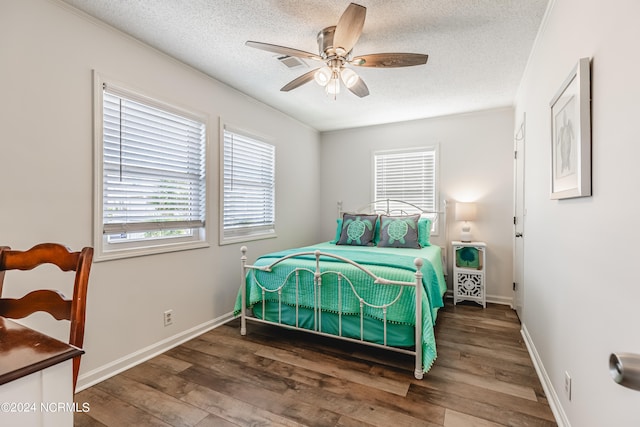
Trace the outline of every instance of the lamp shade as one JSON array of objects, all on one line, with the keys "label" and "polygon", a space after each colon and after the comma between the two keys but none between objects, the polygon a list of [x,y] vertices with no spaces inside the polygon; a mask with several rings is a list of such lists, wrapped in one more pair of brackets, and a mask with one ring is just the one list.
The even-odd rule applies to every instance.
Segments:
[{"label": "lamp shade", "polygon": [[314,73],[314,79],[318,84],[322,86],[326,86],[330,79],[331,79],[332,71],[329,67],[323,67],[319,69]]},{"label": "lamp shade", "polygon": [[476,203],[467,203],[457,202],[455,208],[455,221],[471,221],[475,220],[476,216]]},{"label": "lamp shade", "polygon": [[345,86],[349,88],[353,87],[357,82],[359,80],[359,76],[352,70],[349,68],[343,68],[340,74],[341,74],[342,81],[344,82]]}]

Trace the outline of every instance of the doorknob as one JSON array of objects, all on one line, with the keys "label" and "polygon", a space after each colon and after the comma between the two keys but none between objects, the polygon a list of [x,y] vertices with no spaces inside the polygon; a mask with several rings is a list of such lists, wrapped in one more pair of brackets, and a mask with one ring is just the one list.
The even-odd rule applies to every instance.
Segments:
[{"label": "doorknob", "polygon": [[627,353],[622,353],[618,354],[612,353],[609,361],[610,369],[610,373],[614,381],[619,384],[632,389],[640,391],[640,355]]},{"label": "doorknob", "polygon": [[521,237],[523,237],[523,233],[519,232],[516,232],[515,235],[516,238]]}]

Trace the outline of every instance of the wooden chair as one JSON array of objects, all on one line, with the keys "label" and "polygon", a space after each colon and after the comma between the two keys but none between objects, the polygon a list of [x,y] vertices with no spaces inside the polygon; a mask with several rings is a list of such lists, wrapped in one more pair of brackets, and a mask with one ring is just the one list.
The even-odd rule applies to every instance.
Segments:
[{"label": "wooden chair", "polygon": [[[25,317],[33,313],[41,311],[48,312],[57,320],[70,320],[69,344],[82,349],[85,325],[86,301],[87,289],[93,254],[93,248],[85,247],[79,252],[72,252],[67,248],[59,244],[49,243],[42,243],[26,251],[12,250],[8,247],[0,247],[0,316],[16,319]],[[53,290],[35,290],[18,299],[2,298],[2,289],[6,270],[31,270],[42,264],[52,264],[58,266],[63,272],[75,271],[75,279],[72,299],[68,299],[60,292]],[[80,363],[80,356],[73,359],[73,390],[75,390]]]}]

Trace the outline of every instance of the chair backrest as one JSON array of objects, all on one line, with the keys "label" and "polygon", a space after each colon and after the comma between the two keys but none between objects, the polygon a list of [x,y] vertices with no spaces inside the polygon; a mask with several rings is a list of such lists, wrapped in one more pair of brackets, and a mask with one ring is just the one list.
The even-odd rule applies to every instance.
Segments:
[{"label": "chair backrest", "polygon": [[[72,252],[63,245],[52,243],[45,243],[37,245],[26,251],[12,250],[8,247],[0,247],[0,316],[13,319],[22,318],[39,311],[48,312],[57,320],[70,320],[69,344],[82,349],[84,337],[87,289],[93,254],[93,248],[87,246],[78,252]],[[75,278],[72,298],[67,298],[61,293],[55,290],[35,290],[18,299],[8,298],[1,298],[6,270],[31,270],[42,264],[54,264],[64,272],[75,271]],[[80,362],[80,356],[73,359],[73,387],[75,391]]]}]

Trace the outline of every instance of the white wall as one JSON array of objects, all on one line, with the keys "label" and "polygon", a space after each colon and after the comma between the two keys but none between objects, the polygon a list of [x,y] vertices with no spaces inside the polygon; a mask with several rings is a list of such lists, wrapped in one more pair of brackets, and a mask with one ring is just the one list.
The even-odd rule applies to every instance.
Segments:
[{"label": "white wall", "polygon": [[[512,227],[513,205],[513,138],[514,116],[511,108],[481,112],[331,132],[322,134],[321,170],[321,213],[322,239],[330,240],[335,232],[336,204],[341,200],[345,211],[356,209],[365,205],[373,199],[372,180],[372,153],[377,150],[439,145],[439,176],[441,197],[450,201],[476,201],[478,208],[477,220],[472,223],[473,238],[487,242],[487,292],[489,300],[510,304],[512,300]],[[450,204],[448,223],[449,227],[449,240],[458,240],[461,224],[453,221],[453,204]]]},{"label": "white wall", "polygon": [[[208,114],[209,155],[208,183],[209,207],[209,248],[113,261],[94,263],[90,279],[85,344],[79,383],[81,387],[223,319],[231,312],[239,284],[239,245],[218,246],[219,116],[235,125],[271,138],[277,147],[277,238],[248,244],[250,261],[259,253],[286,247],[310,244],[317,240],[317,228],[307,226],[318,222],[318,207],[320,139],[318,132],[142,44],[55,1],[39,0],[3,0],[0,4],[0,80],[1,84],[0,123],[0,244],[24,250],[39,242],[50,241],[63,243],[74,249],[92,245],[93,165],[92,69],[157,97]],[[19,277],[8,273],[6,291],[18,294]],[[170,307],[174,313],[174,325],[164,328],[162,312]],[[41,280],[49,282],[48,274],[41,274]]]},{"label": "white wall", "polygon": [[[555,0],[544,24],[521,85],[517,99],[516,118],[526,113],[525,203],[527,212],[525,223],[524,327],[529,336],[550,391],[549,398],[556,409],[562,424],[580,427],[601,426],[636,426],[640,424],[640,393],[616,385],[609,376],[608,361],[610,352],[640,352],[640,309],[640,287],[635,268],[638,232],[633,226],[639,206],[637,184],[640,180],[638,130],[637,121],[640,116],[640,61],[638,54],[640,3],[636,0],[592,1],[576,0]],[[592,57],[592,115],[593,197],[558,201],[550,200],[550,101],[580,57]],[[572,400],[564,394],[564,371],[572,376]]]}]

